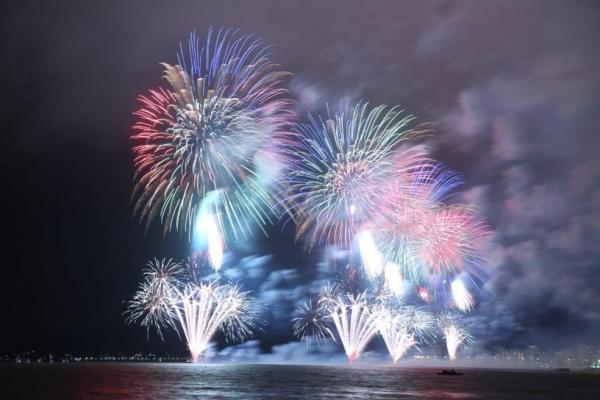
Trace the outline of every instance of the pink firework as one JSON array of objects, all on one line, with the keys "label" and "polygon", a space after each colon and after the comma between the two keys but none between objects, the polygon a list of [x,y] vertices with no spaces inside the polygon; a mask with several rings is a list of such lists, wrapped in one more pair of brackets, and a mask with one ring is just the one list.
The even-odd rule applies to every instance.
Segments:
[{"label": "pink firework", "polygon": [[465,270],[467,265],[476,259],[482,247],[491,234],[485,222],[476,215],[472,209],[462,206],[444,206],[437,209],[426,217],[418,227],[418,240],[412,244],[415,255],[424,270],[429,276],[460,273]]}]

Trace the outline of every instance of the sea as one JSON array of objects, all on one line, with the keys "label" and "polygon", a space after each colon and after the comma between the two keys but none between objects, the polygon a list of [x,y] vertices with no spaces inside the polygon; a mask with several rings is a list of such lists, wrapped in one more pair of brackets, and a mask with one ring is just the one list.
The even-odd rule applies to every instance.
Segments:
[{"label": "sea", "polygon": [[589,372],[576,372],[509,370],[459,369],[464,375],[456,376],[438,375],[439,369],[412,368],[350,365],[346,366],[301,365],[262,365],[218,364],[210,365],[177,363],[71,363],[67,364],[0,364],[0,399],[244,399],[435,399],[578,399],[600,399],[600,374]]}]

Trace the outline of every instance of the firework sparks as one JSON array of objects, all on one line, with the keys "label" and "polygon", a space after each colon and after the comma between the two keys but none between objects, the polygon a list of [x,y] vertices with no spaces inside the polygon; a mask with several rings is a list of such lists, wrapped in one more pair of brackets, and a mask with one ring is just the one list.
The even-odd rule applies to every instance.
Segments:
[{"label": "firework sparks", "polygon": [[411,348],[418,343],[417,342],[413,334],[409,333],[404,324],[400,321],[398,317],[393,317],[388,314],[380,318],[379,325],[379,331],[384,340],[389,353],[394,363],[395,363]]},{"label": "firework sparks", "polygon": [[184,271],[181,265],[171,259],[153,259],[147,263],[144,272],[144,281],[139,285],[138,290],[128,305],[126,312],[127,317],[126,321],[130,323],[139,321],[141,326],[146,327],[148,335],[151,327],[154,327],[161,338],[163,338],[163,329],[174,327],[172,310],[169,305],[168,299],[174,286],[184,275]]},{"label": "firework sparks", "polygon": [[238,287],[227,285],[218,285],[214,282],[205,284],[188,284],[181,290],[174,288],[174,295],[169,300],[186,339],[192,362],[196,362],[218,330],[222,330],[232,339],[242,339],[249,335],[251,324],[249,316],[253,314],[248,302],[247,293],[240,291]]},{"label": "firework sparks", "polygon": [[326,310],[336,307],[342,296],[342,287],[337,283],[333,283],[327,282],[321,289],[319,295],[318,302],[318,306],[323,309]]},{"label": "firework sparks", "polygon": [[[437,163],[426,161],[414,169],[409,190],[403,188],[392,192],[389,198],[391,205],[389,209],[390,214],[372,224],[375,243],[386,261],[400,266],[399,271],[400,276],[421,286],[418,294],[427,302],[431,301],[434,295],[445,287],[445,283],[454,279],[460,274],[468,274],[480,280],[483,276],[481,255],[490,236],[490,231],[482,219],[477,216],[472,208],[461,205],[446,206],[442,203],[461,182],[460,177]],[[459,307],[467,311],[472,305],[472,300],[469,307],[466,303],[467,298],[463,297]]]},{"label": "firework sparks", "polygon": [[184,269],[182,265],[172,259],[160,259],[155,258],[148,262],[143,274],[145,281],[153,285],[158,292],[166,292],[177,282],[184,276]]},{"label": "firework sparks", "polygon": [[164,291],[157,290],[157,286],[148,281],[145,281],[139,285],[137,292],[129,302],[125,314],[127,323],[133,323],[139,321],[140,325],[146,327],[148,336],[151,326],[155,328],[159,336],[163,339],[163,330],[167,328],[174,328],[173,311],[170,306],[168,299],[169,294]]},{"label": "firework sparks", "polygon": [[439,202],[449,196],[449,191],[459,185],[460,179],[457,175],[430,161],[424,161],[412,169],[412,175],[408,185],[397,185],[387,198],[389,204],[387,208],[388,214],[384,215],[375,224],[374,236],[377,244],[387,260],[402,267],[402,275],[412,280],[419,281],[423,275],[411,252],[411,245],[425,237],[427,233],[421,227],[439,205]]},{"label": "firework sparks", "polygon": [[429,292],[426,288],[422,287],[419,287],[417,291],[418,296],[426,303],[429,303],[431,300],[431,296]]},{"label": "firework sparks", "polygon": [[[356,296],[350,294],[346,294],[347,302],[341,297],[332,305],[325,309],[326,314],[332,321],[338,337],[344,349],[350,363],[356,361],[363,352],[366,346],[378,331],[377,316],[371,312],[366,300],[366,292]],[[332,333],[332,337],[335,341],[335,337]]]},{"label": "firework sparks", "polygon": [[202,249],[206,249],[208,253],[210,264],[215,271],[219,271],[223,262],[224,254],[224,245],[220,230],[216,218],[211,214],[202,212],[202,209],[196,219],[196,227],[194,233],[194,246],[195,250]]},{"label": "firework sparks", "polygon": [[423,159],[423,153],[415,148],[407,151],[400,151],[399,146],[417,133],[408,127],[414,117],[403,115],[398,109],[381,106],[368,110],[368,104],[360,103],[353,107],[342,104],[340,111],[325,121],[309,115],[310,123],[297,127],[295,148],[296,161],[292,166],[289,179],[290,199],[298,226],[298,236],[306,234],[309,247],[316,243],[335,244],[348,248],[360,228],[379,214],[383,214],[389,189],[399,180],[408,181],[411,175],[411,167]]},{"label": "firework sparks", "polygon": [[295,335],[309,344],[311,340],[315,340],[317,343],[326,336],[334,336],[327,325],[327,318],[323,311],[323,308],[316,304],[311,300],[307,300],[298,307],[294,313],[292,321],[293,321],[293,330]]},{"label": "firework sparks", "polygon": [[458,349],[465,341],[467,337],[467,333],[461,329],[453,325],[451,325],[443,329],[443,333],[445,338],[448,354],[451,361],[457,359],[457,353]]},{"label": "firework sparks", "polygon": [[441,329],[445,339],[449,358],[451,361],[456,359],[458,350],[463,345],[472,341],[473,340],[472,336],[468,333],[464,327],[460,326],[460,320],[458,315],[453,312],[444,312],[439,316],[438,323]]},{"label": "firework sparks", "polygon": [[271,220],[277,200],[261,172],[274,169],[260,165],[259,160],[277,160],[271,153],[280,153],[273,139],[281,136],[294,119],[284,84],[287,74],[271,61],[265,44],[251,35],[241,35],[236,31],[223,29],[215,31],[210,29],[203,47],[193,32],[187,46],[180,45],[177,65],[164,64],[165,77],[171,88],[153,90],[139,99],[143,107],[134,113],[138,119],[133,128],[136,180],[134,195],[136,199],[135,212],[148,225],[159,215],[165,232],[173,230],[190,231],[202,200],[210,193],[217,192],[216,211],[212,213],[224,239],[229,232],[236,238],[249,236],[255,223],[261,228]]},{"label": "firework sparks", "polygon": [[474,301],[472,296],[469,292],[460,278],[457,278],[452,281],[451,286],[451,290],[454,302],[456,307],[462,311],[467,312],[472,310],[474,305]]},{"label": "firework sparks", "polygon": [[409,350],[421,341],[426,341],[432,334],[435,325],[433,317],[428,313],[412,306],[403,306],[392,312],[388,307],[382,307],[378,313],[378,325],[379,331],[383,338],[389,353],[395,363]]},{"label": "firework sparks", "polygon": [[481,242],[489,236],[489,232],[482,220],[475,215],[472,209],[464,206],[447,206],[434,210],[420,227],[420,240],[414,243],[414,251],[422,268],[429,277],[440,277],[446,280],[447,274],[457,274],[467,269],[468,264],[476,261]]},{"label": "firework sparks", "polygon": [[362,261],[369,277],[373,279],[380,275],[383,271],[383,259],[376,246],[371,233],[367,230],[363,230],[358,233],[358,242]]},{"label": "firework sparks", "polygon": [[397,296],[402,296],[405,292],[405,287],[404,280],[400,272],[400,267],[396,264],[388,262],[384,269],[385,283],[387,287],[390,292]]},{"label": "firework sparks", "polygon": [[235,285],[212,282],[203,283],[199,282],[186,283],[180,276],[181,266],[170,261],[160,263],[161,268],[157,270],[155,263],[150,263],[144,275],[145,279],[129,304],[126,312],[128,322],[138,322],[148,328],[155,327],[161,336],[164,328],[179,328],[185,339],[193,362],[197,361],[216,333],[222,330],[228,339],[244,339],[249,335],[256,321],[256,313],[248,294]]}]

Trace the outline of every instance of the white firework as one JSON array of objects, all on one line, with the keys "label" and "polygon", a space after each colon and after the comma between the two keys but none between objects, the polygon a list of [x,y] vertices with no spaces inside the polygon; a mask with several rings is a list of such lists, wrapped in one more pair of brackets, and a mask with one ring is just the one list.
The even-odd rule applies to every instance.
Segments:
[{"label": "white firework", "polygon": [[389,353],[394,363],[396,363],[401,357],[405,355],[408,350],[417,344],[414,334],[409,332],[405,325],[399,317],[393,317],[388,314],[380,317],[379,326],[379,331],[384,340]]},{"label": "white firework", "polygon": [[220,331],[225,333],[227,339],[244,339],[249,336],[257,321],[256,310],[249,298],[248,292],[241,291],[239,287],[231,284],[220,284],[216,281],[184,283],[179,277],[181,267],[169,269],[170,274],[155,273],[154,265],[149,264],[144,281],[130,302],[126,311],[128,322],[137,322],[146,327],[154,326],[162,338],[162,328],[172,328],[178,331],[185,339],[193,362],[197,362],[215,335]]},{"label": "white firework", "polygon": [[[371,311],[366,300],[366,293],[355,296],[351,294],[346,294],[346,300],[341,297],[327,307],[326,312],[332,322],[338,337],[344,349],[350,363],[356,361],[360,356],[369,342],[374,337],[378,330],[377,315]],[[334,340],[337,338],[332,334]]]}]

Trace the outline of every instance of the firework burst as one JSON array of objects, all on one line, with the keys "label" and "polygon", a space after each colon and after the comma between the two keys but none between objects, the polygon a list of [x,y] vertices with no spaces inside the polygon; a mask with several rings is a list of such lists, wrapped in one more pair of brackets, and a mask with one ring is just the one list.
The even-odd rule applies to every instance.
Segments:
[{"label": "firework burst", "polygon": [[185,338],[193,362],[197,361],[212,339],[218,331],[224,332],[227,339],[242,340],[249,336],[257,320],[256,312],[248,293],[241,290],[238,286],[230,284],[220,284],[216,281],[208,282],[193,281],[189,282],[183,279],[181,265],[170,260],[160,262],[157,269],[157,263],[149,263],[144,274],[144,280],[128,305],[126,313],[128,323],[138,322],[147,328],[155,327],[162,338],[162,329],[173,328]]},{"label": "firework burst", "polygon": [[348,249],[357,232],[363,225],[384,213],[385,199],[394,182],[409,181],[412,169],[425,156],[421,148],[402,149],[401,145],[418,132],[408,127],[415,117],[402,114],[399,109],[380,106],[370,109],[367,103],[360,103],[352,107],[342,103],[339,111],[325,121],[309,115],[310,123],[298,127],[295,135],[296,141],[294,149],[296,156],[289,175],[289,198],[298,227],[297,236],[306,235],[309,248],[317,243],[339,245]]},{"label": "firework burst", "polygon": [[414,253],[414,247],[420,240],[425,239],[430,235],[425,224],[431,222],[437,208],[443,206],[440,202],[449,196],[451,190],[459,185],[461,181],[459,176],[447,170],[440,165],[430,161],[424,161],[413,169],[409,187],[395,187],[386,200],[390,203],[386,208],[387,214],[383,216],[375,223],[374,236],[377,246],[381,251],[386,260],[400,266],[402,277],[419,282],[423,277],[423,271]]},{"label": "firework burst", "polygon": [[[372,225],[373,238],[384,259],[388,263],[399,266],[399,278],[409,280],[422,287],[431,289],[431,295],[437,296],[439,292],[446,289],[446,283],[453,280],[460,274],[466,275],[475,280],[483,280],[484,274],[480,265],[484,264],[481,256],[491,235],[488,227],[472,208],[462,205],[446,205],[442,203],[461,182],[459,175],[445,169],[439,164],[428,161],[414,169],[410,190],[402,189],[393,192],[389,198],[391,205],[388,209],[390,213]],[[468,312],[473,303],[471,298],[469,307],[463,302],[456,306]]]},{"label": "firework burst", "polygon": [[172,293],[172,289],[184,276],[184,270],[181,264],[176,262],[171,259],[164,259],[160,260],[155,258],[147,263],[143,274],[144,278],[143,282],[138,286],[138,290],[128,304],[126,314],[127,316],[126,321],[130,323],[139,321],[140,325],[146,327],[148,335],[151,327],[154,327],[161,338],[163,338],[163,329],[174,327],[173,315],[173,311],[170,306],[168,300]]},{"label": "firework burst", "polygon": [[135,175],[135,212],[148,225],[159,215],[165,231],[177,230],[190,232],[203,200],[211,192],[216,198],[209,213],[216,219],[222,237],[232,234],[235,239],[249,235],[255,225],[262,227],[271,220],[277,200],[269,189],[270,179],[265,178],[263,171],[277,169],[263,164],[278,159],[277,140],[294,119],[284,84],[287,73],[283,72],[271,61],[267,46],[260,40],[251,35],[243,35],[233,30],[221,29],[217,31],[210,29],[202,46],[194,31],[190,36],[187,46],[180,45],[177,65],[164,64],[164,76],[169,85],[168,89],[159,88],[139,97],[142,107],[134,114],[138,119],[133,128]]},{"label": "firework burst", "polygon": [[489,236],[489,232],[483,220],[476,216],[472,208],[461,206],[446,206],[437,209],[428,216],[419,227],[420,240],[413,243],[413,252],[417,263],[421,264],[422,270],[430,277],[441,276],[445,278],[449,275],[457,274],[465,270],[469,264],[474,264],[478,258],[478,251],[481,247],[482,242]]},{"label": "firework burst", "polygon": [[294,334],[302,340],[305,340],[309,344],[314,339],[317,343],[326,336],[333,336],[333,335],[327,324],[327,317],[324,312],[324,308],[311,300],[307,300],[300,305],[294,312],[292,321]]}]

